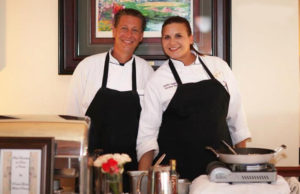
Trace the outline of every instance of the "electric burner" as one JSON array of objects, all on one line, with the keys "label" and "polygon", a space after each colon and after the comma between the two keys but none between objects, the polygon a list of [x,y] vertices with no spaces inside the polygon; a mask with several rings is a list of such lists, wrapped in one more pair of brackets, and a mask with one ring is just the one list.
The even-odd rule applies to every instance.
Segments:
[{"label": "electric burner", "polygon": [[226,164],[218,161],[214,161],[210,163],[209,163],[207,167],[207,171],[210,181],[220,183],[271,183],[275,182],[277,177],[277,173],[276,169],[274,165],[269,163],[257,164]]},{"label": "electric burner", "polygon": [[268,163],[264,163],[260,164],[231,164],[227,165],[230,169],[231,171],[236,172],[243,172],[247,171],[245,172],[256,171],[267,171],[271,170],[272,165]]}]

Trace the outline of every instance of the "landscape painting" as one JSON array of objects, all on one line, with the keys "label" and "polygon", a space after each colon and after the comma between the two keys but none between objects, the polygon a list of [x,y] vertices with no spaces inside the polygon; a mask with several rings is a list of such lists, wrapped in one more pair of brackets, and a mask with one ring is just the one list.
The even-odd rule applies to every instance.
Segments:
[{"label": "landscape painting", "polygon": [[139,10],[146,18],[147,22],[146,28],[144,34],[144,38],[151,37],[160,37],[161,32],[161,27],[165,19],[171,16],[176,16],[176,15],[184,17],[192,23],[193,21],[193,4],[191,0],[96,0],[96,5],[95,9],[96,13],[95,15],[96,27],[96,38],[111,38],[112,36],[111,28],[114,15],[120,10],[126,8],[131,8]]}]

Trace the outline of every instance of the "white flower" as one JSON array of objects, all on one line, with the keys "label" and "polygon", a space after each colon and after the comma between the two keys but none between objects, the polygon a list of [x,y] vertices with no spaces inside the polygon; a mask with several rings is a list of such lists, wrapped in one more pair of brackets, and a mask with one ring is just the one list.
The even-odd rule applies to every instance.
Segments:
[{"label": "white flower", "polygon": [[123,158],[123,163],[131,162],[132,161],[130,157],[128,156],[130,155],[125,154],[121,154],[122,160]]},{"label": "white flower", "polygon": [[129,162],[131,162],[131,158],[126,154],[122,154],[116,153],[114,154],[107,154],[99,156],[94,162],[94,166],[97,167],[102,167],[102,164],[107,162],[108,160],[108,159],[112,158],[117,161],[119,166],[121,166],[126,163]]},{"label": "white flower", "polygon": [[97,158],[94,162],[94,166],[97,167],[101,167],[103,163],[106,163],[108,159],[113,157],[113,155],[111,154],[104,154],[106,155],[102,155]]},{"label": "white flower", "polygon": [[116,153],[114,154],[113,155],[113,159],[117,161],[120,166],[121,163],[121,159],[122,161],[121,156],[121,154],[117,153]]},{"label": "white flower", "polygon": [[113,159],[114,159],[119,163],[117,164],[122,165],[128,162],[131,162],[131,157],[130,159],[129,155],[125,154],[121,154],[117,153],[113,155]]}]

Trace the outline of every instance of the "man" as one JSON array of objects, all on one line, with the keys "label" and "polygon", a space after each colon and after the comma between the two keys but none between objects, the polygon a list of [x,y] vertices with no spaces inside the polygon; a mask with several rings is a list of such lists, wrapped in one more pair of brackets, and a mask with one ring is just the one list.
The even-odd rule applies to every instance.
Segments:
[{"label": "man", "polygon": [[[141,107],[141,98],[146,83],[153,71],[146,61],[141,58],[134,55],[135,50],[143,38],[143,33],[146,23],[144,16],[139,11],[132,9],[124,9],[115,14],[113,27],[114,47],[107,52],[98,54],[85,58],[78,66],[75,70],[72,78],[67,109],[67,114],[81,116],[86,115],[91,118],[91,124],[89,136],[89,152],[91,153],[96,149],[103,149],[103,153],[126,153],[131,157],[132,162],[125,166],[125,170],[136,170],[138,165],[136,154],[136,140]],[[127,191],[129,185],[125,182],[123,191]]]}]

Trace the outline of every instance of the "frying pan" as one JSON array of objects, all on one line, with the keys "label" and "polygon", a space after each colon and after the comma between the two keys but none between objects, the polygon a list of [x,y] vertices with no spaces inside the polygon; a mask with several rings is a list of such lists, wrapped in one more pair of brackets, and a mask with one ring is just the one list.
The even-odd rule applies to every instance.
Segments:
[{"label": "frying pan", "polygon": [[270,149],[258,148],[234,148],[238,155],[232,154],[232,152],[228,150],[216,150],[209,146],[206,147],[206,149],[211,150],[222,162],[232,164],[252,164],[267,163],[276,155],[283,149],[287,149],[285,145],[281,145],[280,147],[275,149],[275,150]]}]

